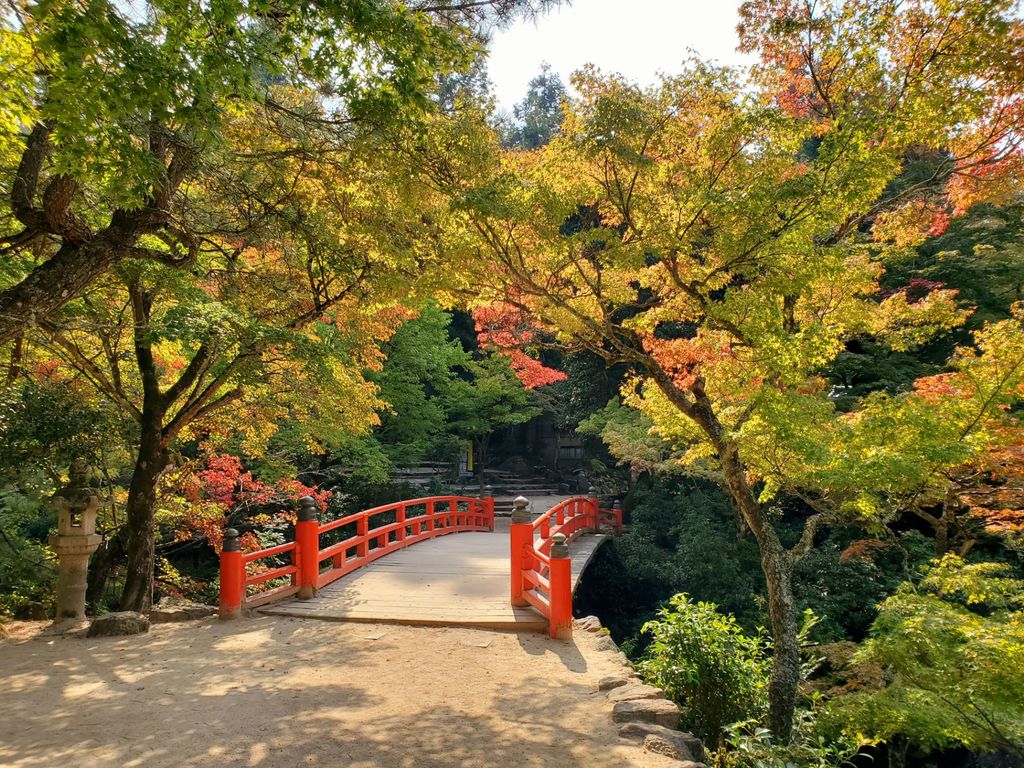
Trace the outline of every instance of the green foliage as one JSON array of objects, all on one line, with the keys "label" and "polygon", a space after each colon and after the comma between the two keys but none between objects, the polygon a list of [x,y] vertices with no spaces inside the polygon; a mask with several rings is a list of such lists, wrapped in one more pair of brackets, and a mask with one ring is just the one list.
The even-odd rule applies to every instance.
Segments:
[{"label": "green foliage", "polygon": [[984,323],[1003,319],[1009,315],[1012,304],[1024,297],[1024,203],[1017,202],[1002,206],[980,204],[971,209],[966,215],[953,219],[945,232],[924,242],[911,254],[888,265],[883,285],[895,287],[910,284],[915,280],[933,281],[958,290],[961,301],[975,309],[967,324],[968,329],[978,328]]},{"label": "green foliage", "polygon": [[[58,170],[92,185],[105,203],[139,204],[160,169],[147,143],[138,142],[139,134],[148,121],[160,123],[199,144],[215,143],[222,120],[239,106],[264,99],[271,83],[305,81],[337,102],[339,117],[372,116],[380,121],[425,107],[437,73],[462,69],[470,60],[475,44],[462,25],[444,23],[402,2],[284,3],[270,12],[241,3],[172,3],[155,0],[135,9],[109,2],[23,4],[24,24],[3,30],[9,46],[33,51],[38,65],[21,69],[13,92],[33,94],[32,119],[52,119],[59,127],[60,138],[53,159]],[[28,111],[25,104],[5,99],[4,124]]]},{"label": "green foliage", "polygon": [[56,574],[51,554],[45,544],[47,532],[56,522],[55,510],[48,507],[36,492],[27,493],[11,488],[0,489],[0,616],[21,615],[31,603],[49,604],[52,600]]},{"label": "green foliage", "polygon": [[752,632],[764,621],[760,603],[764,588],[756,545],[750,537],[736,537],[737,520],[727,496],[714,484],[691,480],[680,481],[644,478],[628,499],[629,523],[627,531],[599,549],[578,587],[576,602],[581,610],[599,615],[603,624],[611,629],[613,637],[636,659],[646,646],[649,636],[640,635],[640,628],[673,594],[686,592],[695,599],[715,603],[722,610],[735,616],[742,626]]},{"label": "green foliage", "polygon": [[579,423],[578,432],[583,435],[597,437],[606,445],[609,453],[621,463],[626,463],[637,472],[650,472],[671,473],[680,471],[682,454],[674,450],[672,444],[655,431],[653,422],[644,414],[634,409],[624,406],[619,398],[615,397],[604,406]]},{"label": "green foliage", "polygon": [[816,698],[809,708],[798,708],[794,720],[792,739],[788,744],[781,744],[774,738],[769,730],[752,721],[734,723],[727,728],[723,746],[717,753],[713,768],[845,768],[852,765],[850,761],[864,744],[859,738],[847,736],[837,737],[823,735],[819,726],[819,715],[822,702]]},{"label": "green foliage", "polygon": [[0,476],[11,482],[20,476],[44,472],[55,484],[74,458],[84,458],[98,469],[124,458],[125,446],[135,432],[127,420],[113,408],[102,402],[91,402],[67,382],[22,380],[16,384],[0,390]]},{"label": "green foliage", "polygon": [[1007,565],[992,563],[969,563],[949,554],[926,569],[919,584],[906,583],[891,597],[882,603],[869,640],[858,653],[861,660],[876,663],[889,670],[890,683],[876,693],[857,693],[834,701],[830,717],[846,733],[863,733],[882,742],[901,735],[929,750],[961,745],[979,751],[1002,749],[1024,758],[1024,580],[1009,578]]},{"label": "green foliage", "polygon": [[531,403],[531,397],[504,356],[497,354],[467,362],[463,367],[469,377],[454,381],[446,397],[446,404],[451,432],[480,441],[485,441],[497,429],[526,422],[540,414],[542,410]]},{"label": "green foliage", "polygon": [[457,368],[468,366],[471,360],[458,341],[450,339],[449,330],[452,316],[430,303],[414,318],[406,322],[382,348],[386,358],[382,370],[369,378],[379,387],[379,396],[387,405],[376,434],[386,454],[394,464],[412,465],[440,448],[449,430],[447,420],[452,388],[460,386],[456,383]]},{"label": "green foliage", "polygon": [[671,599],[670,606],[659,611],[658,618],[644,625],[643,631],[653,638],[640,668],[646,680],[666,691],[667,695],[685,708],[687,724],[713,745],[717,744],[726,726],[733,722],[759,717],[767,705],[767,683],[769,663],[764,637],[747,636],[733,617],[719,613],[713,603],[692,602],[686,594],[678,594]]},{"label": "green foliage", "polygon": [[862,540],[863,532],[855,529],[836,529],[801,560],[794,569],[794,592],[798,605],[805,609],[810,608],[821,620],[813,636],[821,644],[848,639],[864,639],[877,614],[877,604],[893,593],[916,566],[923,564],[934,555],[933,542],[917,532],[909,532],[884,541],[878,541],[861,556],[849,556]]},{"label": "green foliage", "polygon": [[[46,544],[48,534],[56,522],[56,512],[48,500],[62,483],[69,464],[76,458],[84,458],[108,480],[116,477],[127,458],[127,448],[136,431],[114,408],[91,401],[67,381],[36,382],[24,378],[0,391],[0,614],[22,615],[32,602],[47,605],[52,601],[55,573],[52,555]],[[109,521],[101,518],[101,527]]]}]

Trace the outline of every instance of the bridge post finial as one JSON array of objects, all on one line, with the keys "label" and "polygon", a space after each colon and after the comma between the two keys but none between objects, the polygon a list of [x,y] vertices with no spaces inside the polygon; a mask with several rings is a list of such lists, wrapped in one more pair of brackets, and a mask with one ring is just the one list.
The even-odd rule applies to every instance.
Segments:
[{"label": "bridge post finial", "polygon": [[229,528],[225,530],[220,558],[220,576],[219,619],[234,619],[239,617],[245,593],[245,567],[242,557],[239,533],[235,528]]},{"label": "bridge post finial", "polygon": [[531,522],[531,515],[529,509],[529,500],[523,496],[519,496],[513,500],[513,509],[511,519],[512,524],[523,523],[527,523]]},{"label": "bridge post finial", "polygon": [[317,512],[318,512],[315,499],[311,496],[304,496],[298,500],[299,508],[297,514],[297,520],[300,522],[317,521]]},{"label": "bridge post finial", "polygon": [[560,532],[552,535],[552,543],[550,551],[550,570],[549,574],[550,592],[550,606],[549,633],[552,638],[568,640],[572,637],[572,591],[571,560],[566,536]]},{"label": "bridge post finial", "polygon": [[552,544],[550,552],[550,558],[565,558],[569,557],[569,551],[566,534],[557,533],[552,536]]}]

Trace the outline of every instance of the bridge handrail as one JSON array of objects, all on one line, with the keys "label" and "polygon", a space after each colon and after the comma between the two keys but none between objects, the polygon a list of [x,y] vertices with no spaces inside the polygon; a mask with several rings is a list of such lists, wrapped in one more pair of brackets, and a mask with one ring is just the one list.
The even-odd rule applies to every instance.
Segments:
[{"label": "bridge handrail", "polygon": [[[323,549],[318,548],[316,586],[320,588],[376,559],[405,546],[441,535],[465,531],[491,531],[494,526],[493,499],[458,496],[436,496],[403,501],[371,508],[342,519],[357,523],[356,533]],[[396,521],[370,528],[370,518],[394,512]],[[340,527],[335,520],[320,527],[318,535]],[[409,508],[423,506],[423,514],[409,515]],[[331,560],[331,566],[325,571],[320,571],[320,564],[327,560]],[[377,545],[371,549],[371,543]]]},{"label": "bridge handrail", "polygon": [[[293,541],[245,554],[241,554],[238,532],[232,528],[226,531],[220,562],[220,618],[232,618],[240,615],[242,607],[255,607],[295,594],[302,598],[310,598],[322,587],[389,553],[423,540],[463,531],[491,531],[494,527],[494,499],[447,495],[400,501],[367,509],[322,524],[318,523],[315,502],[310,496],[301,499]],[[357,527],[354,533],[324,548],[320,547],[320,536],[353,523]],[[291,565],[270,567],[249,573],[251,563],[291,552]],[[271,580],[290,576],[289,583],[249,596],[248,588]],[[371,518],[394,513],[394,521],[370,527]],[[409,509],[422,506],[423,514],[409,514]],[[325,571],[322,563],[329,560],[331,564]]]},{"label": "bridge handrail", "polygon": [[553,637],[565,637],[571,634],[572,612],[572,578],[568,544],[585,532],[600,532],[606,523],[617,531],[622,529],[622,511],[617,501],[611,509],[601,509],[599,499],[592,493],[590,497],[575,496],[558,503],[534,520],[530,522],[526,498],[517,499],[510,532],[511,560],[511,601],[513,605],[531,605],[548,620],[549,634]]}]

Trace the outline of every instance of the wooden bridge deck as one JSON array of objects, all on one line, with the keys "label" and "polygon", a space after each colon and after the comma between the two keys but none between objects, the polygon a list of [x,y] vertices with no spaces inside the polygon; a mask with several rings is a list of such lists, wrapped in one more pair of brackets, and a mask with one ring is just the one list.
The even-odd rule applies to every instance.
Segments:
[{"label": "wooden bridge deck", "polygon": [[[445,626],[466,626],[528,630],[545,628],[547,622],[531,607],[512,607],[509,600],[510,586],[508,520],[498,519],[494,533],[470,532],[456,533],[416,544],[382,558],[330,584],[309,600],[293,599],[261,608],[260,613],[327,620],[377,622]],[[574,591],[581,574],[595,551],[607,537],[603,535],[583,535],[570,545]]]}]

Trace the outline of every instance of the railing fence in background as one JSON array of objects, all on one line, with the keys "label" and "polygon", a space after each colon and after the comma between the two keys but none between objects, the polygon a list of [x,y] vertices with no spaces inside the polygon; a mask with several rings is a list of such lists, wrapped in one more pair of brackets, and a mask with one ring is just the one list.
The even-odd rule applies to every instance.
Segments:
[{"label": "railing fence in background", "polygon": [[[294,541],[246,554],[241,552],[238,530],[226,530],[220,564],[220,617],[226,619],[238,617],[243,607],[252,608],[293,595],[303,599],[312,598],[318,589],[387,554],[415,543],[439,536],[465,531],[494,531],[494,499],[489,497],[438,496],[398,502],[362,511],[322,524],[318,521],[316,503],[310,496],[300,499]],[[289,554],[290,563],[255,570],[249,564]],[[250,587],[286,577],[286,583],[255,594],[249,594]],[[330,533],[337,540],[323,547],[321,537]]]}]

